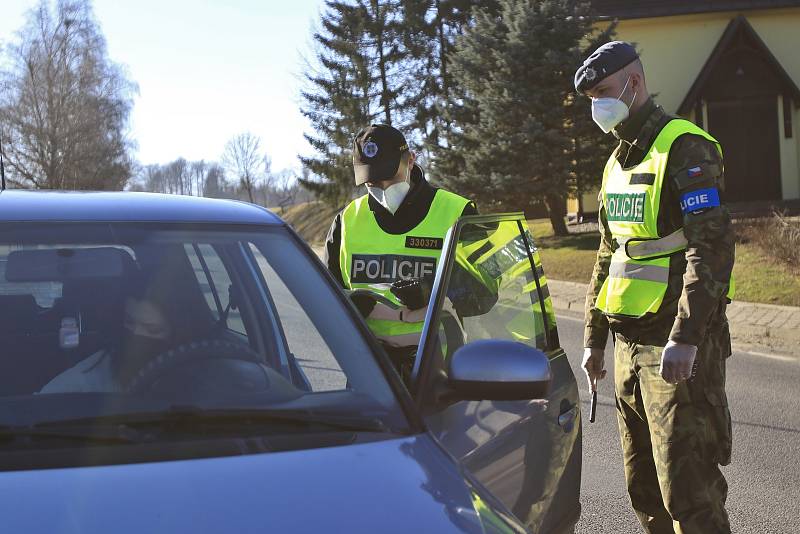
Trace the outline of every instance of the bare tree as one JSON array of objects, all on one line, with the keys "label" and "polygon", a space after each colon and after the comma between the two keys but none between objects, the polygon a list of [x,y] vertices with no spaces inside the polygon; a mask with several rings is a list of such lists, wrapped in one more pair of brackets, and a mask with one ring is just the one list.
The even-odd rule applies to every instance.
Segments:
[{"label": "bare tree", "polygon": [[227,142],[222,159],[224,165],[229,172],[238,177],[240,186],[247,194],[250,202],[254,204],[254,191],[260,174],[259,168],[263,161],[260,151],[260,139],[248,131],[237,135]]},{"label": "bare tree", "polygon": [[263,206],[269,206],[269,193],[273,187],[273,183],[275,178],[272,172],[272,161],[269,155],[264,154],[263,159],[263,185],[262,189],[263,197]]},{"label": "bare tree", "polygon": [[273,175],[272,188],[274,194],[278,205],[282,212],[288,207],[294,204],[300,188],[296,175],[292,170],[285,169]]},{"label": "bare tree", "polygon": [[190,163],[192,179],[193,179],[193,193],[200,197],[205,196],[204,187],[205,178],[208,165],[203,159],[199,161],[195,161]]},{"label": "bare tree", "polygon": [[224,174],[224,169],[216,163],[212,163],[209,167],[206,174],[204,182],[204,195],[213,198],[222,198],[226,191],[226,182]]},{"label": "bare tree", "polygon": [[20,186],[55,189],[122,189],[133,173],[133,162],[129,152],[132,144],[128,137],[128,119],[136,87],[120,67],[108,59],[105,40],[95,20],[89,0],[58,0],[53,8],[47,0],[40,0],[39,4],[29,12],[17,42],[8,47],[7,69],[0,71],[0,123],[4,136],[4,149],[11,181]]},{"label": "bare tree", "polygon": [[189,167],[189,163],[183,158],[178,158],[166,166],[165,169],[168,186],[168,192],[174,194],[187,194],[189,178],[190,178]]}]

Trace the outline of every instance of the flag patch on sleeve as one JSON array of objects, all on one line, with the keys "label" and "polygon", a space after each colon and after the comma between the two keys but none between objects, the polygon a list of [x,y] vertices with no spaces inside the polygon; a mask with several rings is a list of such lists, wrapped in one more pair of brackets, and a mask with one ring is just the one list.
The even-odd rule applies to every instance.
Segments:
[{"label": "flag patch on sleeve", "polygon": [[681,209],[684,214],[698,212],[696,211],[720,206],[719,194],[717,188],[707,188],[688,192],[682,195],[680,205]]},{"label": "flag patch on sleeve", "polygon": [[695,178],[703,175],[702,169],[700,166],[697,166],[690,168],[687,170],[687,174],[689,178]]}]

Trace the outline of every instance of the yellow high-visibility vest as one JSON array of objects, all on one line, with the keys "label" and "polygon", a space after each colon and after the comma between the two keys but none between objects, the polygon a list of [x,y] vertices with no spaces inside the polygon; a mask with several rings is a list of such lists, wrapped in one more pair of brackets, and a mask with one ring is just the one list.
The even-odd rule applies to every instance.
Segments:
[{"label": "yellow high-visibility vest", "polygon": [[[606,314],[638,317],[658,311],[668,287],[670,256],[685,250],[687,245],[682,228],[666,236],[659,236],[657,223],[663,185],[670,149],[675,140],[686,133],[701,136],[716,144],[721,154],[721,146],[711,135],[687,120],[673,119],[660,131],[643,161],[631,169],[623,169],[616,157],[612,155],[605,167],[601,195],[611,233],[618,246],[612,256],[608,275],[601,288],[595,306]],[[728,295],[732,299],[734,292],[734,282],[731,278]]]},{"label": "yellow high-visibility vest", "polygon": [[[391,284],[399,279],[434,277],[446,233],[456,222],[470,201],[456,194],[442,190],[437,190],[428,214],[417,226],[403,234],[390,234],[381,229],[368,203],[368,194],[356,199],[342,211],[341,243],[339,260],[344,284],[349,289],[366,289],[379,294],[399,305],[399,301],[390,291]],[[367,319],[367,324],[372,331],[383,338],[413,334],[421,334],[424,322],[409,323],[405,322]]]}]

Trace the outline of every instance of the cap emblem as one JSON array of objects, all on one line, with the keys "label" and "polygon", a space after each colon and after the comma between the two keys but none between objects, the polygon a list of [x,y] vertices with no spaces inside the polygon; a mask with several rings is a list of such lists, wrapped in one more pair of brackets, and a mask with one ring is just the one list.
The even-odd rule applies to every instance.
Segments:
[{"label": "cap emblem", "polygon": [[592,81],[597,77],[597,73],[594,68],[590,67],[588,67],[585,71],[585,78],[586,80],[591,82]]},{"label": "cap emblem", "polygon": [[369,141],[363,145],[363,152],[366,157],[371,158],[375,157],[379,151],[378,146],[374,141]]}]

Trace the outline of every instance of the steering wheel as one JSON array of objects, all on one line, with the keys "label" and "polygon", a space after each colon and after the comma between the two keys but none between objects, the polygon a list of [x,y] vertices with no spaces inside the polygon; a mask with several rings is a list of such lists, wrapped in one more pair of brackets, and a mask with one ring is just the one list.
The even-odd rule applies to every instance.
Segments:
[{"label": "steering wheel", "polygon": [[140,369],[124,386],[124,390],[129,393],[138,394],[155,391],[175,391],[219,393],[252,393],[269,389],[269,376],[260,356],[246,345],[222,340],[202,340],[184,344],[156,356]]}]

